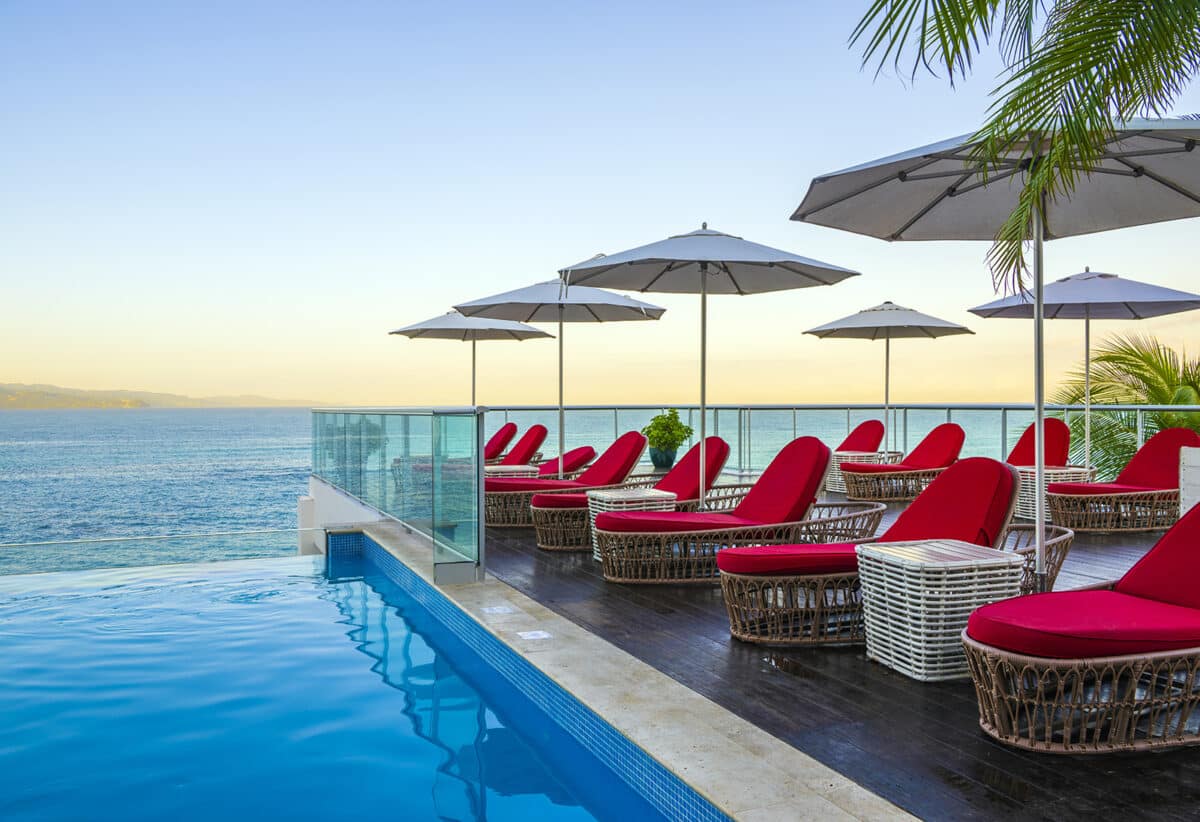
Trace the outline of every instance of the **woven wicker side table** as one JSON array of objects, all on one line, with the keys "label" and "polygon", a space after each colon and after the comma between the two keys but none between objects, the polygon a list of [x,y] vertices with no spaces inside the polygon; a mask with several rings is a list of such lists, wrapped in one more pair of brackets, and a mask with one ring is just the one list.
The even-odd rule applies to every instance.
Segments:
[{"label": "woven wicker side table", "polygon": [[589,520],[592,532],[593,557],[597,562],[601,561],[597,540],[595,534],[595,524],[598,513],[609,512],[641,510],[656,511],[675,511],[676,496],[674,492],[663,491],[652,488],[619,488],[615,489],[588,491]]},{"label": "woven wicker side table", "polygon": [[[1035,490],[1036,470],[1034,466],[1014,466],[1020,477],[1021,484],[1015,509],[1015,516],[1031,520],[1036,517],[1036,497]],[[1096,472],[1095,468],[1089,468],[1082,466],[1066,466],[1064,467],[1046,467],[1045,472],[1045,482],[1048,487],[1051,483],[1069,482],[1088,482],[1093,480]],[[1045,510],[1049,513],[1049,506],[1047,501]]]},{"label": "woven wicker side table", "polygon": [[953,540],[933,540],[929,541],[863,544],[857,548],[864,612],[868,657],[912,678],[927,681],[967,678],[969,673],[960,636],[971,612],[982,605],[1019,595],[1023,561],[1020,555]]},{"label": "woven wicker side table", "polygon": [[826,479],[826,490],[842,493],[846,492],[845,482],[839,466],[843,463],[888,464],[894,464],[900,461],[904,452],[896,451],[871,452],[849,451],[835,451],[832,455],[830,467]]},{"label": "woven wicker side table", "polygon": [[537,477],[539,470],[537,466],[533,465],[484,465],[485,478],[499,478],[503,477],[518,478],[530,478]]}]

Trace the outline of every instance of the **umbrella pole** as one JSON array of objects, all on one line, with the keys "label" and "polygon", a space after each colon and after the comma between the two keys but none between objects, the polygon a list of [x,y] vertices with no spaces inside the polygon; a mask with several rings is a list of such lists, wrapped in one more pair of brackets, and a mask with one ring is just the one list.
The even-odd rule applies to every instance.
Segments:
[{"label": "umbrella pole", "polygon": [[1085,307],[1085,332],[1084,337],[1085,359],[1085,467],[1090,469],[1091,465],[1090,460],[1091,435],[1090,410],[1090,307]]},{"label": "umbrella pole", "polygon": [[1035,462],[1035,527],[1036,555],[1035,572],[1037,593],[1046,591],[1046,557],[1045,532],[1046,506],[1045,489],[1044,383],[1044,296],[1043,292],[1044,276],[1043,270],[1044,216],[1045,200],[1043,199],[1040,207],[1033,211],[1034,346]]},{"label": "umbrella pole", "polygon": [[699,476],[699,510],[704,510],[705,503],[706,477],[706,366],[707,286],[708,265],[705,261],[700,266],[701,290],[701,313],[700,376],[700,428],[699,455],[700,459]]},{"label": "umbrella pole", "polygon": [[472,338],[471,353],[471,404],[474,408],[476,404],[476,340]]},{"label": "umbrella pole", "polygon": [[890,333],[885,338],[885,386],[884,418],[883,422],[885,427],[883,445],[884,443],[884,451],[890,450],[888,435],[891,433],[890,406]]},{"label": "umbrella pole", "polygon": [[559,407],[558,412],[558,447],[559,451],[558,466],[558,478],[562,479],[564,475],[564,461],[565,437],[564,422],[565,418],[564,407],[563,374],[564,351],[563,344],[563,317],[564,307],[561,302],[558,307],[559,318],[558,323],[558,394]]}]

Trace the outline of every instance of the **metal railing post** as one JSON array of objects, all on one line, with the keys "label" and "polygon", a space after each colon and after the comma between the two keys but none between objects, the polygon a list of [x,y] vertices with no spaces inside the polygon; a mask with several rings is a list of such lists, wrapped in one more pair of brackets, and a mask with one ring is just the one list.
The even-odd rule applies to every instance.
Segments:
[{"label": "metal railing post", "polygon": [[476,477],[477,503],[476,547],[477,551],[476,566],[476,581],[483,581],[486,574],[486,534],[484,460],[485,426],[483,411],[476,411],[476,439],[474,472]]},{"label": "metal railing post", "polygon": [[903,448],[901,449],[904,453],[908,453],[908,408],[904,408],[902,413],[903,425]]},{"label": "metal railing post", "polygon": [[1000,429],[1001,433],[1000,452],[1000,458],[1003,459],[1006,455],[1008,436],[1007,432],[1008,418],[1008,412],[1007,408],[1001,408],[1001,424]]},{"label": "metal railing post", "polygon": [[1136,415],[1137,444],[1139,449],[1144,445],[1145,439],[1145,423],[1143,410],[1139,408],[1135,411]]}]

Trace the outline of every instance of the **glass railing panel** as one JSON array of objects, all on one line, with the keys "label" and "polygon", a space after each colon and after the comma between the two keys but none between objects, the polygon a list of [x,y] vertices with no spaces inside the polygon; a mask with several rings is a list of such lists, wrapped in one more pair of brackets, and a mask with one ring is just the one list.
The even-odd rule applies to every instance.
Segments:
[{"label": "glass railing panel", "polygon": [[302,533],[308,541],[314,538],[312,532],[287,529],[259,531],[100,539],[11,544],[0,544],[0,575],[38,573],[220,561],[259,558],[295,556],[299,553]]},{"label": "glass railing panel", "polygon": [[[848,432],[847,423],[847,415],[844,409],[802,409],[796,410],[796,426],[797,436],[814,436],[820,439],[831,448],[836,448],[845,438]],[[867,414],[864,419],[873,417]]]},{"label": "glass railing panel", "polygon": [[1002,460],[1007,456],[1009,449],[1006,445],[1008,433],[1002,424],[1002,412],[998,410],[951,410],[951,421],[961,426],[965,434],[965,439],[961,454],[965,456],[982,456]]},{"label": "glass railing panel", "polygon": [[433,425],[432,532],[435,548],[435,561],[478,561],[478,479],[475,415],[435,415]]},{"label": "glass railing panel", "polygon": [[747,409],[744,413],[746,423],[745,427],[746,441],[744,450],[748,457],[748,467],[750,471],[761,472],[782,448],[794,439],[798,421],[791,409]]},{"label": "glass railing panel", "polygon": [[906,453],[910,451],[931,431],[937,426],[947,422],[947,409],[907,408],[901,415],[900,430],[902,445],[900,449]]}]

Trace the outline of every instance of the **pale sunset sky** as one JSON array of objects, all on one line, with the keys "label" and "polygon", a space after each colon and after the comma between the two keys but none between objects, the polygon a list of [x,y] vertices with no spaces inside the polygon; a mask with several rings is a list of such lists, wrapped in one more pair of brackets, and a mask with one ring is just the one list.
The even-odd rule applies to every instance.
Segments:
[{"label": "pale sunset sky", "polygon": [[[469,345],[388,337],[386,331],[442,313],[453,304],[554,277],[557,269],[600,252],[614,252],[709,224],[714,228],[863,272],[845,284],[767,295],[710,299],[709,400],[718,403],[877,401],[882,391],[882,344],[803,337],[802,330],[888,299],[972,327],[976,336],[893,345],[893,398],[897,401],[1030,401],[1032,327],[1025,321],[977,319],[965,309],[994,297],[983,243],[889,243],[788,221],[813,176],[972,130],[982,119],[999,63],[984,59],[972,80],[952,90],[943,79],[865,72],[846,40],[867,2],[356,2],[11,0],[0,5],[0,223],[0,381],[205,395],[249,393],[343,404],[459,404],[468,401]],[[694,296],[644,295],[669,310],[661,322],[567,326],[567,403],[679,403],[697,400],[698,300]],[[1186,221],[1053,242],[1046,249],[1052,279],[1090,268],[1196,291],[1198,221]],[[550,341],[480,344],[480,403],[549,403],[555,401],[556,345]],[[1095,323],[1094,338],[1137,330],[1195,352],[1199,314],[1135,323]],[[1049,383],[1081,361],[1082,324],[1058,320],[1047,324]],[[1200,90],[1181,98],[1176,113],[1200,111]]]}]

